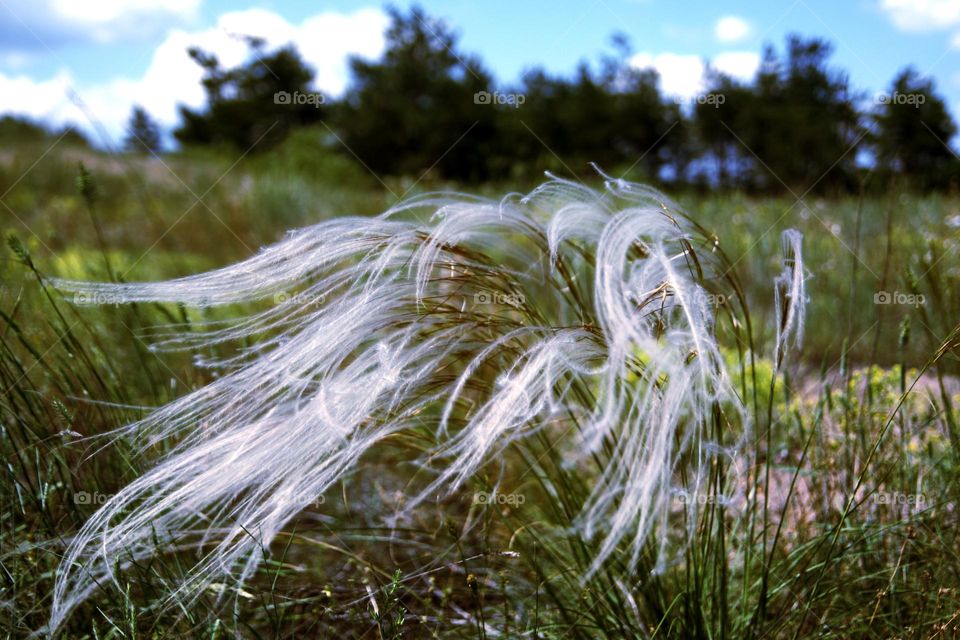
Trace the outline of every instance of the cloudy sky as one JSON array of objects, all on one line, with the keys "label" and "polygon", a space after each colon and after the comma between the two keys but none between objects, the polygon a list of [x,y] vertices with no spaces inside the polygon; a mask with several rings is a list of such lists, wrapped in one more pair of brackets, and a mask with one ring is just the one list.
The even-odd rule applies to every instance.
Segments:
[{"label": "cloudy sky", "polygon": [[[873,95],[885,90],[896,71],[909,64],[933,78],[955,114],[960,113],[960,0],[768,0],[764,2],[691,0],[423,0],[420,4],[430,13],[446,19],[460,34],[463,49],[478,53],[501,81],[514,81],[535,64],[556,72],[570,73],[580,59],[595,60],[603,53],[611,53],[610,34],[619,31],[630,37],[633,64],[659,69],[663,91],[678,97],[689,97],[701,91],[706,63],[739,77],[749,77],[756,69],[764,42],[780,47],[789,32],[826,37],[836,45],[835,62],[849,71],[855,85]],[[186,55],[187,46],[196,45],[216,53],[227,66],[241,62],[246,50],[237,35],[261,35],[273,46],[294,42],[317,73],[317,89],[333,95],[342,92],[349,78],[346,60],[351,55],[375,57],[382,51],[387,20],[382,5],[362,0],[228,2],[224,0],[0,0],[0,112],[27,115],[57,124],[72,122],[89,131],[94,121],[118,138],[133,104],[143,104],[166,127],[177,124],[176,104],[201,105],[200,70]]]}]

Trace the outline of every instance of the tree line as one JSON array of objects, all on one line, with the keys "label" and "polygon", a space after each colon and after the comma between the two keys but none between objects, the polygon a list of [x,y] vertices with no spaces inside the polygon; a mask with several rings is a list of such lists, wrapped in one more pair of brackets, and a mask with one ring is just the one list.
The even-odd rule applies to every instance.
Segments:
[{"label": "tree line", "polygon": [[[415,7],[406,12],[391,7],[384,55],[378,60],[350,59],[351,81],[344,95],[336,101],[311,89],[314,74],[291,45],[271,52],[260,38],[248,37],[251,57],[237,68],[225,69],[213,54],[194,48],[188,53],[204,70],[205,108],[196,110],[181,106],[181,124],[173,133],[182,146],[228,146],[240,151],[268,151],[298,127],[315,126],[329,145],[352,156],[378,175],[430,175],[465,182],[528,178],[545,170],[581,174],[593,162],[614,174],[672,185],[764,191],[844,191],[868,185],[911,187],[918,189],[958,189],[960,161],[948,145],[958,129],[932,81],[908,67],[899,72],[882,95],[872,97],[852,86],[847,73],[831,64],[832,45],[822,39],[788,35],[782,51],[766,45],[759,70],[750,81],[741,81],[715,70],[708,71],[706,92],[683,103],[661,93],[656,71],[631,67],[629,41],[622,35],[613,36],[613,51],[592,65],[583,62],[569,77],[533,68],[512,86],[499,84],[477,56],[461,50],[456,34],[443,22]],[[131,142],[135,148],[160,145],[155,126],[141,107],[130,118]]]}]

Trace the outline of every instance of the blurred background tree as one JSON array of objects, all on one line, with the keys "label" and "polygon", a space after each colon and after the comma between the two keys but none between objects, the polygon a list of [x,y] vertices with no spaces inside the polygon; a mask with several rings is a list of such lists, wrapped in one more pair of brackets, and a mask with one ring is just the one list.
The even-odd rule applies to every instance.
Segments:
[{"label": "blurred background tree", "polygon": [[851,186],[856,171],[855,163],[863,132],[856,104],[857,96],[851,88],[846,74],[827,65],[832,47],[825,41],[792,36],[788,38],[786,58],[782,60],[771,46],[766,48],[760,69],[751,85],[745,85],[719,74],[712,77],[709,93],[723,97],[722,105],[698,104],[693,114],[700,137],[703,156],[717,166],[717,180],[722,185],[767,190],[790,189],[799,194],[811,188],[843,188]]},{"label": "blurred background tree", "polygon": [[136,105],[132,110],[128,125],[128,134],[124,144],[127,149],[140,153],[156,154],[162,150],[162,144],[160,127],[142,106]]},{"label": "blurred background tree", "polygon": [[698,176],[704,176],[704,182],[710,182],[709,177],[721,188],[743,188],[755,183],[754,173],[763,167],[737,132],[748,132],[753,126],[751,119],[757,104],[754,88],[716,71],[709,71],[707,96],[714,96],[714,100],[704,100],[695,104],[692,116],[692,124],[696,137],[695,149],[699,156]]},{"label": "blurred background tree", "polygon": [[906,68],[897,75],[890,87],[890,91],[879,100],[879,108],[873,117],[876,125],[873,142],[875,146],[878,166],[889,174],[906,177],[917,187],[922,189],[946,187],[951,179],[956,180],[957,160],[946,143],[956,134],[957,129],[942,98],[936,95],[933,80],[920,76],[913,68]]},{"label": "blurred background tree", "polygon": [[[592,64],[583,60],[571,76],[555,75],[535,66],[512,85],[499,85],[477,56],[461,50],[456,32],[416,5],[408,11],[390,7],[385,53],[377,61],[356,57],[350,60],[351,78],[343,98],[325,101],[312,87],[315,75],[292,46],[268,52],[262,39],[243,35],[251,53],[247,61],[233,69],[224,69],[215,56],[195,48],[188,53],[204,70],[203,85],[208,103],[200,110],[181,107],[181,126],[173,133],[181,145],[222,147],[257,152],[270,149],[299,129],[310,133],[310,138],[379,176],[433,177],[464,182],[535,180],[546,170],[580,176],[592,174],[591,161],[611,173],[637,180],[683,186],[761,191],[842,192],[857,185],[858,177],[870,172],[922,189],[949,188],[960,171],[960,162],[949,146],[958,129],[930,80],[907,68],[890,84],[890,99],[867,109],[865,95],[852,87],[846,72],[829,64],[833,47],[822,39],[789,35],[782,54],[768,44],[755,77],[743,81],[708,68],[704,93],[682,98],[663,94],[657,72],[635,67],[627,37],[614,33],[611,52]],[[146,112],[139,107],[131,115],[129,148],[159,150],[162,137]]]},{"label": "blurred background tree", "polygon": [[456,35],[441,21],[426,15],[420,7],[413,7],[408,15],[395,8],[388,9],[392,22],[386,34],[386,49],[381,60],[372,62],[356,57],[349,62],[354,77],[335,122],[347,146],[376,173],[419,175],[431,170],[445,177],[467,180],[483,180],[490,176],[487,154],[493,152],[497,115],[493,105],[484,103],[475,98],[479,92],[491,90],[492,78],[476,57],[459,50]]},{"label": "blurred background tree", "polygon": [[207,98],[206,111],[195,111],[186,107],[180,107],[182,124],[173,134],[182,145],[207,145],[230,146],[245,152],[255,146],[260,150],[268,149],[282,140],[294,129],[320,121],[325,116],[326,106],[321,94],[309,88],[315,74],[304,62],[295,48],[288,46],[273,52],[265,52],[263,39],[247,36],[245,40],[251,49],[251,59],[235,69],[223,69],[215,56],[197,48],[189,49],[189,56],[204,69],[203,85]]}]

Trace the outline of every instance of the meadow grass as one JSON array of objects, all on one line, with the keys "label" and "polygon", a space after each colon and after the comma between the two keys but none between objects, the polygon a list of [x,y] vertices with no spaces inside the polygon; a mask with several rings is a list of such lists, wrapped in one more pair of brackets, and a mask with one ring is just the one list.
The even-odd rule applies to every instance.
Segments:
[{"label": "meadow grass", "polygon": [[[136,560],[72,614],[61,637],[402,637],[951,638],[960,623],[960,561],[957,557],[958,384],[958,202],[948,197],[893,194],[887,198],[826,200],[758,199],[737,195],[679,198],[729,258],[729,273],[712,288],[726,306],[715,332],[754,428],[735,459],[713,461],[703,493],[675,496],[670,525],[689,537],[679,557],[657,572],[657,540],[648,540],[632,566],[630,544],[622,544],[597,568],[599,544],[572,531],[605,462],[573,466],[574,446],[548,427],[514,442],[456,492],[390,518],[431,483],[417,464],[436,444],[435,421],[388,436],[389,445],[365,452],[349,477],[311,503],[275,538],[254,575],[241,588],[226,580],[189,588],[172,607],[160,607],[160,596],[190,581],[197,555],[156,536],[162,553]],[[49,285],[48,278],[150,280],[180,276],[235,262],[292,228],[344,213],[373,215],[394,203],[396,195],[438,185],[396,181],[383,185],[352,167],[335,167],[303,146],[284,167],[251,161],[232,168],[223,158],[165,157],[176,178],[154,160],[120,159],[83,150],[51,154],[20,179],[42,149],[26,148],[1,167],[9,254],[0,264],[0,408],[4,462],[0,623],[7,637],[23,637],[49,623],[54,579],[68,542],[102,502],[153,467],[177,442],[160,440],[144,450],[133,437],[107,441],[81,438],[112,431],[217,378],[192,360],[230,357],[230,347],[207,346],[201,353],[154,353],[148,327],[175,322],[199,324],[258,309],[256,302],[209,309],[160,304],[79,306]],[[803,347],[790,350],[780,367],[773,358],[776,327],[773,278],[781,269],[780,232],[791,225],[803,232],[809,302]],[[717,406],[705,423],[713,440],[730,438],[732,414]],[[874,304],[878,291],[914,296],[914,304]],[[86,189],[76,187],[80,160],[91,173]],[[695,522],[685,522],[688,499],[699,501]],[[745,490],[727,500],[732,476]],[[504,185],[486,185],[481,191],[502,195]]]}]

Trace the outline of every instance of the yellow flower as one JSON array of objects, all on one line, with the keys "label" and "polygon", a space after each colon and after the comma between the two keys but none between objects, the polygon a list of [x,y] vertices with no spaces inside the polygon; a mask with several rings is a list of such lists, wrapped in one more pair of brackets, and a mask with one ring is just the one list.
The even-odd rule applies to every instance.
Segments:
[{"label": "yellow flower", "polygon": [[908,444],[907,448],[909,452],[915,454],[920,452],[922,447],[920,440],[917,436],[913,436]]}]

